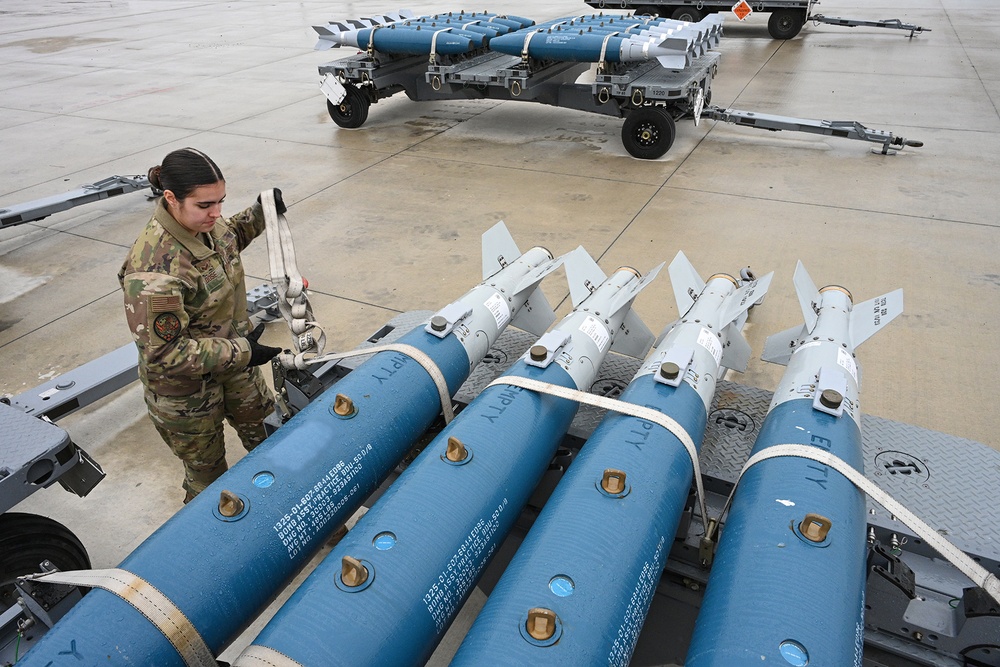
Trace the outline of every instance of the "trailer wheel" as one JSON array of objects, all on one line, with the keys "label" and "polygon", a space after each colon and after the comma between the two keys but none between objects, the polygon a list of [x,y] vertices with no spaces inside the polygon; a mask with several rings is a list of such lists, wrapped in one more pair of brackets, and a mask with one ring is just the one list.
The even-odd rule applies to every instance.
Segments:
[{"label": "trailer wheel", "polygon": [[11,512],[0,515],[0,611],[8,609],[16,602],[16,590],[14,586],[17,576],[39,572],[39,564],[47,559],[62,571],[89,569],[91,565],[86,549],[71,531],[56,521],[37,515]]},{"label": "trailer wheel", "polygon": [[348,129],[354,129],[362,126],[367,119],[370,105],[370,101],[366,95],[353,84],[345,83],[346,96],[338,106],[328,100],[327,105],[329,114],[334,122],[340,127]]},{"label": "trailer wheel", "polygon": [[682,6],[676,8],[671,15],[671,19],[679,21],[683,21],[692,23],[696,23],[705,17],[703,13],[694,7],[686,6]]},{"label": "trailer wheel", "polygon": [[780,9],[771,13],[768,24],[768,30],[772,38],[783,40],[791,39],[799,33],[804,23],[804,14],[801,10],[791,9]]},{"label": "trailer wheel", "polygon": [[659,11],[657,7],[652,5],[638,5],[634,11],[634,15],[639,16],[644,15],[648,15],[652,17],[656,17],[659,16]]},{"label": "trailer wheel", "polygon": [[649,106],[636,109],[627,116],[622,127],[622,142],[628,153],[634,157],[642,159],[657,159],[668,151],[673,143],[676,132],[675,124],[671,114],[663,107]]}]

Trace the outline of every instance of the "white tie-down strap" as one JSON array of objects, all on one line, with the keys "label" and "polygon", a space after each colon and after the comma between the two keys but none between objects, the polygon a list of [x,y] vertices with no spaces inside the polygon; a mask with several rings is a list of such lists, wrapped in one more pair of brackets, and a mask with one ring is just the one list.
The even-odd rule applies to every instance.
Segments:
[{"label": "white tie-down strap", "polygon": [[529,45],[534,35],[541,31],[541,28],[530,32],[526,34],[523,43],[521,56],[523,61],[526,62],[529,60]]},{"label": "white tie-down strap", "polygon": [[690,435],[678,422],[663,413],[638,405],[565,387],[518,376],[503,376],[490,383],[487,388],[496,385],[510,385],[594,406],[652,422],[664,428],[678,439],[684,447],[691,461],[699,506],[704,525],[708,527],[708,522],[701,474],[697,449]]},{"label": "white tie-down strap", "polygon": [[260,195],[264,218],[269,261],[270,279],[278,295],[278,308],[292,332],[293,346],[296,353],[306,353],[321,354],[326,343],[325,334],[314,318],[302,277],[297,267],[292,236],[285,217],[276,212],[273,190],[264,190]]},{"label": "white tie-down strap", "polygon": [[116,595],[132,606],[155,626],[175,648],[187,667],[217,667],[217,662],[211,651],[195,627],[179,608],[160,591],[143,579],[130,572],[116,568],[100,570],[85,570],[27,575],[21,578],[29,581],[104,589]]},{"label": "white tie-down strap", "polygon": [[606,69],[605,57],[609,41],[612,37],[616,36],[620,33],[616,31],[606,35],[603,40],[599,58],[597,65],[597,71],[602,74]]},{"label": "white tie-down strap", "polygon": [[389,351],[399,352],[411,358],[425,369],[435,384],[440,397],[442,408],[442,412],[446,425],[454,418],[454,411],[446,379],[440,369],[430,357],[418,348],[410,345],[398,343],[391,343],[383,345],[358,349],[346,352],[332,353],[314,357],[306,357],[301,353],[294,355],[286,353],[279,353],[278,358],[282,366],[303,370],[314,364]]},{"label": "white tie-down strap", "polygon": [[924,541],[938,552],[977,585],[981,587],[1000,604],[1000,579],[990,573],[948,540],[841,458],[812,446],[797,444],[779,444],[762,449],[747,460],[720,516],[724,515],[732,500],[740,480],[748,469],[760,462],[779,457],[793,457],[811,460],[834,469],[919,535]]},{"label": "white tie-down strap", "polygon": [[233,663],[233,667],[303,667],[302,664],[294,660],[282,653],[268,647],[259,645],[250,645],[241,653]]},{"label": "white tie-down strap", "polygon": [[436,61],[436,45],[438,37],[441,33],[448,32],[452,31],[452,26],[447,28],[441,29],[434,31],[432,38],[429,57],[429,62],[433,65]]}]

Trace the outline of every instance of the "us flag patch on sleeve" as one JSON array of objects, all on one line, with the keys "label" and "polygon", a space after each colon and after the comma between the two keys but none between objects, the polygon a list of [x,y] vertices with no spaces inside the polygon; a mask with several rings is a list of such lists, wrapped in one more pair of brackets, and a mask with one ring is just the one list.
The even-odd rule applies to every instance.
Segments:
[{"label": "us flag patch on sleeve", "polygon": [[152,295],[148,296],[148,304],[150,312],[155,313],[162,313],[178,311],[182,309],[181,296],[174,294],[172,295]]}]

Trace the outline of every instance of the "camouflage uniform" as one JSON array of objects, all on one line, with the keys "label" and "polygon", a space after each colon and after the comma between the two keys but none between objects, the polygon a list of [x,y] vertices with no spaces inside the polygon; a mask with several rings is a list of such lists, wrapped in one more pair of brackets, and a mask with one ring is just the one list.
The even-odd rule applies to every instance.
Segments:
[{"label": "camouflage uniform", "polygon": [[209,235],[196,236],[180,225],[168,212],[161,197],[154,214],[129,253],[118,276],[124,292],[125,315],[139,351],[139,376],[145,387],[145,398],[153,424],[171,449],[184,462],[187,501],[227,470],[222,419],[230,421],[248,452],[265,439],[262,421],[270,409],[271,398],[259,367],[247,368],[252,353],[245,337],[250,332],[244,274],[239,252],[264,230],[265,221],[259,203],[231,218],[218,220]]}]

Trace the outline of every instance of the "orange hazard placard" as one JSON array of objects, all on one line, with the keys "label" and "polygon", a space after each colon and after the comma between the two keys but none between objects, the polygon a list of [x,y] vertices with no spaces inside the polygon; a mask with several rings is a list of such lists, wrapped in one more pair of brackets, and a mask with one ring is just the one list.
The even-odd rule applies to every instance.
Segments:
[{"label": "orange hazard placard", "polygon": [[753,11],[749,3],[745,0],[742,0],[733,6],[732,11],[737,17],[741,21],[745,20]]}]

